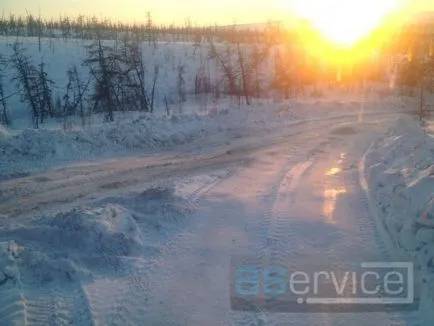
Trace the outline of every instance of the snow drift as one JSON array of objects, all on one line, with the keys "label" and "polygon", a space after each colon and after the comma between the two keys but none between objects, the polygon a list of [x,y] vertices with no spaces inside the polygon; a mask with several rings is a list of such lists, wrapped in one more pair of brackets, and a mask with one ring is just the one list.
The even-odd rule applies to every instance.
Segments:
[{"label": "snow drift", "polygon": [[125,153],[134,149],[139,150],[148,150],[168,148],[177,145],[183,144],[214,130],[218,127],[211,123],[212,117],[194,115],[183,115],[164,117],[143,116],[137,119],[91,126],[67,131],[60,129],[27,129],[15,134],[0,136],[0,178],[4,178],[14,174],[28,172],[28,170],[52,166],[64,162],[83,159],[90,159],[105,155],[120,153]]},{"label": "snow drift", "polygon": [[[93,305],[86,290],[86,286],[98,286],[100,280],[113,281],[121,286],[131,286],[136,274],[144,278],[143,266],[151,265],[160,255],[159,246],[163,246],[169,232],[175,232],[186,222],[189,213],[187,200],[176,196],[174,189],[160,188],[151,188],[141,193],[122,197],[107,198],[89,205],[54,214],[46,214],[32,218],[24,223],[10,223],[2,229],[0,244],[0,306],[1,325],[45,325],[49,324],[62,325],[89,325],[94,311]],[[104,291],[104,287],[96,291]]]},{"label": "snow drift", "polygon": [[400,118],[396,125],[387,133],[386,137],[375,143],[366,156],[365,168],[368,185],[373,198],[378,208],[379,216],[384,227],[396,247],[402,255],[413,258],[416,266],[416,271],[420,271],[422,276],[422,288],[423,292],[421,306],[423,316],[432,316],[432,308],[434,304],[434,142],[433,136],[411,117]]}]

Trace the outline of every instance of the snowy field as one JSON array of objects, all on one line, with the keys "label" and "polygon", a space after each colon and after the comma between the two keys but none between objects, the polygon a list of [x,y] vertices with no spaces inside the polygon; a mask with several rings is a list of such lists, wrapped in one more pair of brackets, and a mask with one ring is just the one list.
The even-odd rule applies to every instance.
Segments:
[{"label": "snowy field", "polygon": [[[187,65],[186,81],[191,94],[196,69],[207,49],[194,49],[191,44],[159,44],[157,51],[144,45],[151,67],[156,59],[162,68],[155,115],[137,112],[117,113],[115,121],[107,124],[99,114],[91,116],[84,127],[74,120],[66,129],[63,121],[49,120],[37,130],[30,128],[26,109],[17,96],[9,99],[13,126],[0,128],[0,326],[93,325],[309,325],[316,326],[355,325],[432,325],[434,232],[432,168],[434,153],[430,125],[422,129],[407,114],[409,104],[377,84],[370,93],[323,90],[322,98],[306,96],[287,100],[270,93],[269,98],[253,99],[250,107],[225,96],[215,102],[211,96],[190,97],[181,106],[174,97],[170,102],[170,115],[166,114],[164,99],[176,93],[176,73],[178,65]],[[285,260],[304,259],[311,263],[360,260],[369,261],[413,258],[426,285],[420,312],[277,314],[231,311],[228,279],[230,258],[239,254],[278,257]],[[85,55],[84,42],[69,40],[51,45],[47,39],[40,55],[35,39],[25,40],[37,63],[42,57],[58,87],[64,87],[66,70],[71,63],[79,63]],[[5,54],[12,39],[3,38],[0,45]]]}]

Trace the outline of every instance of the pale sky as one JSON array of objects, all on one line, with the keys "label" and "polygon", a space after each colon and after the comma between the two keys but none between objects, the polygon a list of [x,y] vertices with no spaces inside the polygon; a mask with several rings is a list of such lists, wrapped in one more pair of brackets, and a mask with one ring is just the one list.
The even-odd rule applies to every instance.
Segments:
[{"label": "pale sky", "polygon": [[[168,24],[172,23],[183,24],[188,17],[193,24],[221,24],[265,22],[269,20],[284,20],[291,15],[291,0],[214,0],[210,1],[198,0],[0,0],[0,8],[6,15],[10,13],[23,14],[27,11],[37,15],[39,8],[43,17],[59,17],[62,13],[73,17],[79,14],[94,15],[101,17],[107,17],[115,20],[134,21],[146,20],[146,12],[152,12],[155,22]],[[422,10],[434,10],[434,0],[405,0],[410,2],[413,9]],[[347,2],[364,0],[346,0]]]}]

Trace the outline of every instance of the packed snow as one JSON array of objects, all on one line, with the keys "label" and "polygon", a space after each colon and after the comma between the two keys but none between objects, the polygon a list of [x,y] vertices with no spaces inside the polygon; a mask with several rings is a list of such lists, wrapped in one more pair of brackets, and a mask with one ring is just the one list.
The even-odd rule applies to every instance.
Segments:
[{"label": "packed snow", "polygon": [[366,156],[365,167],[366,177],[372,197],[375,202],[382,225],[390,237],[390,240],[398,251],[401,257],[411,257],[421,275],[423,294],[421,305],[425,315],[433,317],[432,310],[434,303],[434,182],[434,148],[433,135],[427,125],[411,117],[406,117],[400,119],[388,132],[386,136],[373,144]]}]

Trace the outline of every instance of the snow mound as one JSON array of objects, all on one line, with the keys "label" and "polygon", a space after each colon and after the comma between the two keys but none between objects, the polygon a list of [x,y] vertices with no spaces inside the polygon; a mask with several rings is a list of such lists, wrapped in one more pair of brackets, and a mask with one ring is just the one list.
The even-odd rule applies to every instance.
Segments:
[{"label": "snow mound", "polygon": [[8,242],[0,242],[0,286],[4,284],[10,280],[13,281],[19,279],[20,275],[16,262],[16,258],[18,257],[18,247],[14,241],[10,241]]},{"label": "snow mound", "polygon": [[134,220],[126,209],[117,205],[107,204],[105,206],[93,209],[75,209],[69,212],[56,215],[53,219],[46,222],[46,225],[56,229],[55,235],[50,241],[54,248],[66,248],[79,251],[83,254],[90,255],[120,255],[124,256],[138,254],[143,250],[143,243],[140,232]]},{"label": "snow mound", "polygon": [[386,137],[375,144],[372,149],[366,156],[365,168],[369,189],[379,208],[380,217],[383,221],[384,226],[401,252],[413,258],[417,269],[421,271],[425,285],[420,308],[422,313],[429,317],[427,307],[434,303],[434,168],[434,144],[433,137],[428,133],[413,118],[400,118],[396,125],[388,132]]},{"label": "snow mound", "polygon": [[217,127],[210,116],[201,117],[197,115],[182,115],[180,116],[172,116],[171,118],[146,116],[133,120],[96,125],[90,127],[67,131],[60,129],[26,129],[14,135],[0,133],[0,177],[6,177],[11,174],[24,171],[28,169],[53,165],[74,160],[85,159],[117,153],[124,153],[135,149],[150,150],[165,148],[169,148],[173,146],[183,144],[203,135],[206,131],[210,132]]},{"label": "snow mound", "polygon": [[413,251],[420,250],[422,243],[417,239],[421,237],[426,238],[423,230],[424,236],[416,236],[421,228],[434,228],[434,173],[434,143],[431,135],[427,134],[414,119],[406,117],[399,119],[393,129],[389,131],[387,137],[377,143],[367,157],[367,172],[369,185],[383,214],[385,224],[392,236],[402,245],[403,249]]},{"label": "snow mound", "polygon": [[427,204],[424,205],[421,211],[416,220],[418,224],[424,227],[433,228],[434,231],[434,195],[431,195],[429,200]]},{"label": "snow mound", "polygon": [[10,136],[9,132],[7,131],[5,127],[0,124],[0,138]]},{"label": "snow mound", "polygon": [[107,201],[123,207],[128,207],[131,216],[140,229],[143,237],[152,241],[158,241],[159,237],[166,235],[173,229],[177,229],[182,223],[186,222],[187,217],[192,213],[190,205],[183,199],[175,196],[175,189],[162,187],[153,187],[133,196],[108,198]]},{"label": "snow mound", "polygon": [[136,263],[153,259],[160,254],[159,246],[164,244],[171,232],[178,232],[189,213],[187,200],[174,196],[174,190],[170,188],[151,188],[141,193],[120,197],[106,198],[87,207],[76,208],[55,214],[36,217],[24,225],[16,224],[5,227],[1,237],[14,240],[7,242],[0,242],[0,286],[3,282],[20,277],[27,284],[39,285],[58,281],[64,284],[77,282],[94,277],[94,273],[128,273]]}]

